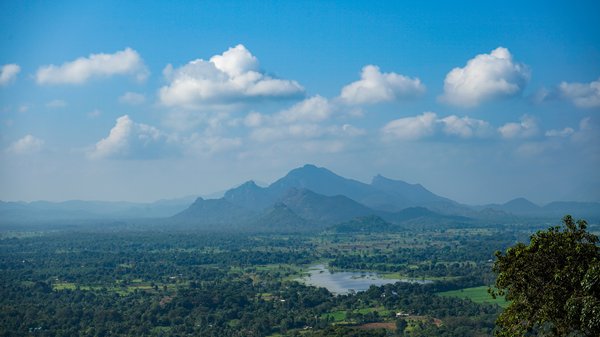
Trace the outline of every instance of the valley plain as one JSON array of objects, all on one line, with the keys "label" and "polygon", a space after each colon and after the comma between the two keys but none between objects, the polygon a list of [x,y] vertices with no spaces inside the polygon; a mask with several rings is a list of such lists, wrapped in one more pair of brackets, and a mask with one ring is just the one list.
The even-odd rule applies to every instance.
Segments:
[{"label": "valley plain", "polygon": [[[137,335],[148,336],[492,336],[496,320],[506,303],[502,298],[494,299],[486,292],[496,279],[491,270],[495,251],[502,251],[518,242],[526,242],[531,234],[561,220],[555,214],[521,199],[503,205],[467,206],[436,195],[422,187],[377,176],[370,185],[344,178],[326,169],[306,164],[265,188],[250,182],[228,191],[219,199],[198,198],[187,206],[183,202],[172,216],[154,217],[157,212],[138,205],[119,208],[121,215],[100,213],[98,203],[94,204],[96,215],[92,217],[89,204],[76,202],[77,207],[54,209],[53,221],[12,221],[18,205],[24,213],[31,204],[4,203],[0,263],[2,284],[0,308],[0,335],[85,336]],[[379,284],[359,290],[345,288],[343,292],[308,285],[306,278],[316,264],[325,269],[317,272],[343,275]],[[561,203],[566,208],[585,213],[592,220],[598,213],[597,204]],[[140,214],[133,214],[133,209],[143,210]],[[592,231],[599,229],[592,221]]]}]

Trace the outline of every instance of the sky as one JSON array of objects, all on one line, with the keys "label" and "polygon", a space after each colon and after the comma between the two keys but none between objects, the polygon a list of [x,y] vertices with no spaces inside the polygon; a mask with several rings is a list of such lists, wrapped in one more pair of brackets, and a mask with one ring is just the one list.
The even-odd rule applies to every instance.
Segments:
[{"label": "sky", "polygon": [[224,191],[251,179],[266,185],[307,163],[325,167],[341,175],[368,183],[376,174],[413,183],[419,183],[435,193],[468,204],[500,203],[522,196],[542,205],[554,200],[600,201],[600,26],[596,17],[600,10],[598,1],[425,1],[411,2],[389,1],[106,1],[0,1],[0,200],[97,200],[148,201]]}]

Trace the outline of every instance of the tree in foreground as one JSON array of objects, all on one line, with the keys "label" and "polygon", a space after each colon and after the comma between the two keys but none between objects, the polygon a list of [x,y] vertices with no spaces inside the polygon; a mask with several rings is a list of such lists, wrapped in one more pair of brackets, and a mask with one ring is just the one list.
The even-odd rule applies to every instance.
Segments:
[{"label": "tree in foreground", "polygon": [[598,245],[598,237],[588,232],[586,220],[575,221],[568,215],[563,218],[563,226],[556,226],[532,235],[529,245],[519,243],[507,250],[505,254],[496,251],[497,259],[492,270],[497,273],[496,290],[490,290],[493,296],[502,294],[510,303],[497,320],[497,336],[523,336],[530,335],[553,336],[600,336],[600,251]]}]

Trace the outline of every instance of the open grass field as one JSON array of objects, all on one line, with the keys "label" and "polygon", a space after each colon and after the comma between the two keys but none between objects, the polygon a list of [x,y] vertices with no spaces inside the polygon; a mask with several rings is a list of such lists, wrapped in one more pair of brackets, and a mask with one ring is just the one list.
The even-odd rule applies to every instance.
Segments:
[{"label": "open grass field", "polygon": [[499,297],[494,300],[491,296],[487,291],[488,287],[486,286],[479,286],[481,287],[464,288],[464,289],[442,292],[437,293],[437,295],[442,296],[455,297],[469,299],[476,303],[494,303],[499,305],[504,308],[509,304],[503,297]]},{"label": "open grass field", "polygon": [[[68,282],[57,282],[52,285],[53,291],[74,290],[78,288],[81,290],[90,291],[99,291],[104,289],[108,291],[114,292],[122,296],[125,296],[136,291],[144,291],[155,292],[154,287],[148,284],[137,282],[133,284],[125,286],[117,286],[105,287],[97,285],[79,285],[74,283]],[[166,286],[166,290],[175,291],[177,285],[173,284],[166,284],[158,286],[162,289]]]}]

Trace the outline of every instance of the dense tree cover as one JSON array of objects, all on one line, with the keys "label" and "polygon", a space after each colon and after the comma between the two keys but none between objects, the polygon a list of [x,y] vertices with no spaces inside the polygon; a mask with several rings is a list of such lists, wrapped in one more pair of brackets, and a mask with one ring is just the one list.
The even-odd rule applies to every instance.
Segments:
[{"label": "dense tree cover", "polygon": [[[501,309],[496,305],[479,304],[463,299],[436,296],[435,292],[482,285],[487,281],[477,268],[468,268],[476,255],[461,253],[466,245],[483,243],[479,247],[490,252],[496,247],[486,239],[478,240],[479,234],[421,233],[414,243],[413,235],[383,236],[233,235],[224,235],[201,233],[125,232],[46,233],[40,236],[0,239],[0,336],[38,335],[43,336],[268,336],[275,334],[286,336],[490,336]],[[392,284],[349,295],[335,296],[323,288],[309,287],[297,282],[299,267],[321,259],[343,260],[346,256],[362,255],[376,258],[400,251],[399,245],[409,249],[424,249],[429,243],[444,247],[446,236],[452,238],[450,245],[456,249],[446,252],[445,261],[451,266],[454,262],[468,270],[452,280],[425,285],[402,283]],[[442,258],[432,250],[410,261],[420,265],[432,265],[431,258]],[[409,312],[405,329],[398,331],[395,314],[399,311]],[[365,323],[390,322],[392,329],[367,329]],[[346,317],[341,322],[332,318],[334,312],[343,312]],[[438,273],[431,270],[430,277]]]},{"label": "dense tree cover", "polygon": [[506,299],[511,301],[510,306],[498,317],[498,336],[513,336],[531,333],[552,336],[600,336],[600,249],[598,245],[598,237],[587,231],[587,223],[583,220],[574,221],[571,216],[564,216],[562,226],[555,226],[543,231],[539,231],[532,236],[529,244],[520,243],[508,249],[506,253],[496,252],[497,260],[492,268],[498,275],[496,282],[497,293],[506,295]]},{"label": "dense tree cover", "polygon": [[397,272],[410,277],[447,277],[466,276],[475,274],[487,276],[486,282],[493,279],[490,266],[494,251],[504,248],[515,242],[517,233],[511,232],[495,231],[486,235],[478,234],[467,235],[459,233],[444,232],[432,234],[445,238],[436,242],[418,242],[412,247],[402,247],[383,252],[346,254],[335,254],[329,265],[342,269],[365,270],[374,270],[384,272]]}]

